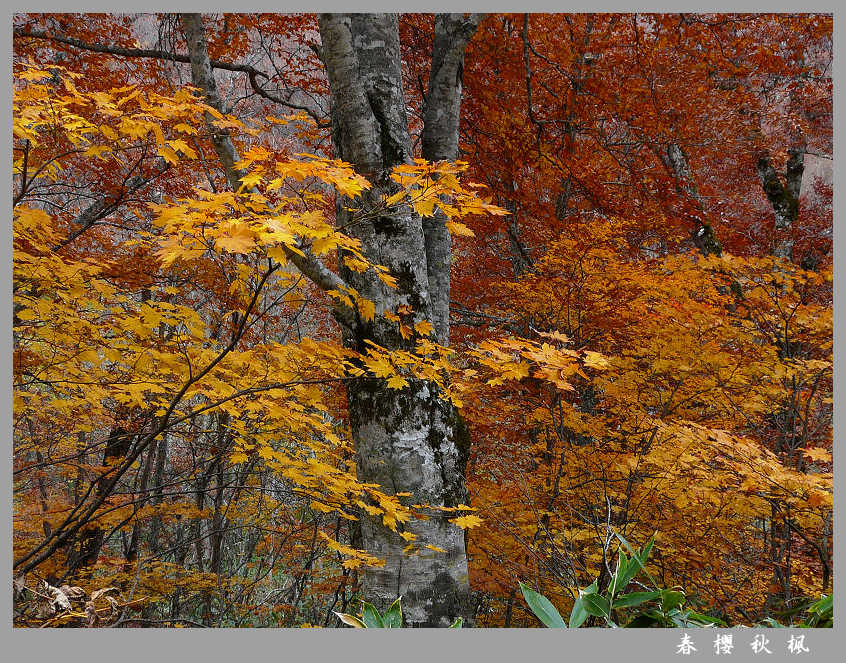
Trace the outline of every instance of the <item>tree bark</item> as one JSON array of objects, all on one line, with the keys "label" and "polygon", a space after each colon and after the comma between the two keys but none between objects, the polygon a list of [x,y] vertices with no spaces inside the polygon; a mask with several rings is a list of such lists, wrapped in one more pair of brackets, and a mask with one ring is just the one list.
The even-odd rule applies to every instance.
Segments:
[{"label": "tree bark", "polygon": [[[202,91],[208,105],[223,113],[225,109],[220,98],[213,72],[212,63],[209,57],[202,18],[199,14],[186,14],[181,14],[192,72],[192,84]],[[286,247],[282,247],[287,257],[304,275],[324,290],[336,289],[343,284],[335,273],[328,269],[311,251],[308,247],[302,246],[300,254]],[[246,173],[234,166],[241,159],[227,130],[214,127],[212,123],[213,117],[207,113],[206,120],[211,131],[213,145],[223,167],[227,179],[233,190],[237,191],[241,185],[241,179]]]},{"label": "tree bark", "polygon": [[[352,164],[373,186],[360,200],[338,200],[336,221],[361,241],[364,254],[374,262],[386,266],[397,280],[397,289],[387,288],[372,270],[359,274],[341,265],[336,275],[306,250],[305,260],[293,253],[288,257],[307,276],[327,291],[348,284],[376,305],[376,318],[368,322],[350,309],[338,307],[333,313],[341,326],[344,346],[364,352],[370,340],[389,350],[413,350],[414,341],[402,338],[395,324],[381,316],[404,305],[412,308],[410,324],[429,320],[435,328],[435,340],[448,344],[450,241],[442,217],[427,225],[409,208],[400,207],[388,213],[370,214],[381,204],[381,195],[398,190],[389,177],[393,167],[413,160],[401,74],[401,58],[397,15],[384,14],[325,14],[320,16],[321,50],[330,86],[332,138],[336,156]],[[451,507],[467,501],[464,476],[468,445],[467,428],[455,409],[441,398],[435,384],[415,379],[403,390],[388,389],[383,380],[367,379],[348,385],[348,403],[360,481],[378,483],[387,493],[410,492],[409,502]],[[421,553],[409,557],[402,552],[407,542],[376,518],[363,516],[361,522],[362,543],[367,552],[385,559],[385,567],[366,569],[363,580],[364,597],[384,609],[400,594],[408,625],[447,626],[458,616],[470,621],[469,587],[464,533],[436,509],[428,520],[415,520],[405,528],[416,535]],[[439,15],[436,20],[433,69],[425,112],[424,157],[433,160],[456,158],[464,49],[482,17],[477,16]],[[182,16],[192,70],[193,83],[203,91],[210,106],[223,110],[210,64],[201,17],[187,13]],[[215,128],[213,142],[232,188],[239,188],[242,174],[233,166],[239,158],[229,135]],[[426,544],[442,549],[443,553],[425,548]],[[359,215],[366,220],[348,224]]]},{"label": "tree bark", "polygon": [[[448,160],[453,161],[458,158],[458,140],[465,48],[483,18],[483,14],[472,14],[466,18],[461,14],[437,14],[435,18],[432,60],[429,82],[429,87],[424,106],[424,126],[422,134],[422,157],[430,161]],[[439,210],[435,216],[422,219],[426,247],[427,269],[432,305],[432,320],[438,342],[443,345],[449,345],[450,270],[452,254],[450,233],[445,224],[445,217]]]},{"label": "tree bark", "polygon": [[[340,200],[337,209],[339,225],[346,226],[352,217],[370,213],[379,203],[381,195],[397,190],[388,175],[396,165],[411,162],[412,154],[403,92],[397,16],[387,14],[365,15],[323,14],[319,20],[323,58],[329,80],[333,141],[337,156],[350,163],[374,185],[362,201]],[[390,390],[382,380],[362,380],[348,386],[348,403],[360,481],[379,483],[388,493],[411,492],[411,502],[450,507],[467,501],[463,472],[466,461],[466,428],[452,407],[441,399],[434,384],[414,379],[404,390]],[[369,340],[389,349],[411,349],[414,341],[403,339],[395,324],[380,315],[405,304],[413,309],[411,325],[427,319],[436,325],[436,339],[448,342],[449,262],[449,236],[441,219],[426,225],[411,209],[401,207],[367,221],[349,225],[368,258],[387,267],[397,279],[397,289],[387,288],[372,271],[359,274],[341,267],[342,278],[376,305],[376,319],[370,322],[358,318],[343,329],[344,345],[362,352]],[[363,579],[363,596],[383,609],[401,595],[406,619],[411,626],[448,626],[457,616],[470,620],[469,588],[464,533],[435,510],[429,519],[409,522],[406,529],[416,535],[421,551],[411,557],[402,553],[408,542],[382,524],[380,517],[362,516],[361,531],[365,550],[386,560],[386,566],[366,569]],[[479,21],[440,16],[436,21],[435,60],[425,114],[424,157],[453,159],[457,151],[458,108],[464,47]],[[424,545],[436,546],[447,552],[433,552]],[[455,44],[447,44],[449,34],[459,38]],[[462,37],[449,30],[460,25]]]},{"label": "tree bark", "polygon": [[757,170],[761,184],[774,212],[776,237],[772,252],[774,256],[793,261],[793,224],[798,221],[799,209],[799,198],[804,168],[804,147],[788,149],[788,158],[784,175],[784,183],[773,166],[768,154],[761,155],[757,164]]},{"label": "tree bark", "polygon": [[[89,577],[96,563],[105,540],[106,531],[98,524],[88,524],[70,544],[70,551],[67,564],[67,576],[71,582],[77,581]],[[121,461],[127,456],[137,436],[122,425],[117,423],[110,431],[106,444],[102,461],[102,466],[109,466]],[[97,480],[95,493],[98,498],[106,498],[111,491],[107,475],[103,475]],[[120,411],[119,416],[131,416],[125,412]]]},{"label": "tree bark", "polygon": [[673,142],[666,145],[666,151],[660,154],[662,161],[673,177],[675,181],[676,190],[687,197],[695,203],[696,211],[690,218],[694,226],[691,231],[691,240],[704,256],[711,254],[721,255],[722,247],[717,239],[712,226],[709,220],[705,205],[692,174],[686,154],[679,144]]}]

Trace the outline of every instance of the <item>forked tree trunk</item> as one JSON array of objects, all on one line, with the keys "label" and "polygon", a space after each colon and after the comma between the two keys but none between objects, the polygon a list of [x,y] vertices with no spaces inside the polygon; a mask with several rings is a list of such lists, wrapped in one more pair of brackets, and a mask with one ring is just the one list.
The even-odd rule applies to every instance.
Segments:
[{"label": "forked tree trunk", "polygon": [[[395,166],[413,160],[402,83],[397,15],[351,15],[327,14],[319,16],[322,50],[330,87],[333,143],[338,157],[349,162],[374,185],[362,202],[338,201],[338,224],[345,227],[351,216],[369,212],[378,205],[382,194],[397,191],[388,175]],[[389,493],[410,492],[410,502],[450,507],[467,501],[464,480],[467,444],[466,428],[454,408],[440,399],[436,385],[417,379],[401,390],[388,389],[383,380],[364,380],[348,386],[348,403],[360,481],[379,483]],[[341,277],[377,307],[375,321],[358,320],[344,326],[344,344],[363,352],[368,339],[388,349],[411,349],[414,341],[403,339],[395,324],[380,315],[406,304],[412,308],[411,325],[426,319],[434,324],[436,340],[448,342],[450,239],[441,217],[425,222],[406,207],[350,226],[368,258],[389,268],[399,285],[395,290],[385,286],[372,271],[360,274],[342,268]],[[364,571],[363,596],[383,609],[401,594],[407,624],[422,626],[447,626],[458,616],[470,618],[468,573],[464,533],[435,510],[429,519],[408,523],[407,530],[417,535],[421,553],[409,556],[402,553],[408,542],[386,527],[379,517],[364,517],[360,523],[364,549],[387,560],[385,566]],[[480,17],[437,16],[432,75],[425,111],[424,158],[453,160],[457,155],[458,117],[464,49]],[[446,552],[426,549],[429,544]]]},{"label": "forked tree trunk", "polygon": [[[351,314],[349,307],[335,310],[346,347],[366,352],[368,339],[389,350],[413,350],[414,341],[402,338],[396,325],[381,315],[407,304],[413,311],[405,323],[432,322],[438,343],[449,343],[449,271],[451,259],[450,237],[442,216],[426,223],[408,207],[372,217],[369,212],[379,206],[382,194],[397,191],[389,176],[394,167],[413,160],[401,74],[401,58],[397,15],[385,14],[320,15],[321,53],[329,79],[333,143],[338,157],[350,163],[373,184],[362,200],[338,200],[338,225],[361,241],[364,254],[373,262],[386,266],[397,281],[397,289],[387,288],[371,270],[360,275],[340,265],[340,279],[304,248],[305,258],[291,252],[289,259],[307,276],[327,291],[348,285],[376,305],[376,318],[369,322]],[[365,379],[348,386],[348,403],[360,481],[378,483],[386,493],[410,492],[409,503],[452,507],[467,501],[464,472],[469,444],[466,426],[454,407],[440,398],[436,384],[414,379],[402,390],[388,389],[383,380]],[[413,626],[449,626],[459,615],[469,622],[471,613],[464,532],[435,509],[429,519],[410,522],[405,528],[416,535],[421,552],[410,556],[402,553],[408,542],[382,524],[381,518],[361,517],[361,540],[367,552],[385,559],[385,566],[366,569],[362,587],[365,598],[383,609],[401,595],[406,622]],[[432,74],[426,102],[423,156],[429,160],[456,159],[464,50],[482,15],[440,15],[436,16]],[[183,20],[195,85],[202,90],[210,106],[221,106],[210,64],[201,17],[185,13]],[[227,133],[216,129],[213,142],[232,186],[237,187],[242,173],[235,168],[237,153]],[[347,225],[358,214],[363,218]]]},{"label": "forked tree trunk", "polygon": [[772,164],[768,154],[761,155],[757,164],[757,170],[762,187],[774,211],[775,229],[775,239],[772,251],[774,256],[788,260],[793,260],[793,247],[794,243],[792,235],[794,223],[798,222],[799,210],[799,199],[804,168],[804,147],[790,148],[783,180]]}]

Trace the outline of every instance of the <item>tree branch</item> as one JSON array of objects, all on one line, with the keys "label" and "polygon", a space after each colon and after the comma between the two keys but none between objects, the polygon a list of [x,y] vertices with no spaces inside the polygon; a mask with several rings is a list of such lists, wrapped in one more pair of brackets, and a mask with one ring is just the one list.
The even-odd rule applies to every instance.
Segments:
[{"label": "tree branch", "polygon": [[[94,44],[74,38],[31,29],[27,30],[16,28],[13,32],[14,38],[28,38],[56,42],[87,51],[114,55],[129,58],[156,59],[191,64],[190,55],[172,53],[164,50],[152,49],[128,48],[104,44]],[[226,62],[218,60],[209,60],[210,68],[235,72],[246,73],[252,88],[260,97],[295,110],[301,110],[305,112],[317,123],[318,127],[325,128],[329,126],[313,109],[288,101],[265,90],[258,82],[259,78],[270,80],[270,75],[250,65]]]},{"label": "tree branch", "polygon": [[[203,23],[199,14],[181,14],[189,50],[193,84],[202,90],[208,104],[220,112],[223,106],[219,96],[207,48]],[[283,245],[287,259],[293,264],[307,277],[325,291],[341,288],[345,283],[340,277],[324,265],[300,240],[297,245],[305,255],[301,255]],[[238,191],[241,185],[241,179],[246,173],[235,167],[240,158],[228,131],[213,127],[211,114],[207,114],[206,119],[212,131],[212,142],[223,166],[230,185],[234,191]],[[259,193],[253,187],[252,192]]]}]

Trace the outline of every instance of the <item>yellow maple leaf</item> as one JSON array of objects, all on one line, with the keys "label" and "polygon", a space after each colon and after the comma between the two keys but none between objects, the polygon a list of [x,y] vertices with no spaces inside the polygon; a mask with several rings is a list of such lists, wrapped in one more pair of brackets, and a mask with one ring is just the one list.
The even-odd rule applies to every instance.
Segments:
[{"label": "yellow maple leaf", "polygon": [[375,305],[372,301],[362,298],[357,300],[358,308],[364,321],[373,321],[375,317]]},{"label": "yellow maple leaf", "polygon": [[803,455],[813,461],[824,462],[830,462],[832,459],[832,455],[830,451],[820,447],[813,447],[802,450]]},{"label": "yellow maple leaf", "polygon": [[179,160],[178,154],[170,147],[166,145],[164,145],[158,148],[158,154],[166,161],[170,164],[177,164]]},{"label": "yellow maple leaf", "polygon": [[401,376],[395,375],[387,379],[387,386],[392,389],[401,389],[409,385],[408,384],[407,380]]},{"label": "yellow maple leaf", "polygon": [[413,205],[414,211],[419,215],[425,217],[429,217],[434,215],[435,201],[431,199],[424,199],[414,202]]},{"label": "yellow maple leaf", "polygon": [[83,152],[83,156],[93,156],[97,158],[101,158],[104,153],[110,152],[110,148],[106,146],[102,145],[94,145]]},{"label": "yellow maple leaf", "polygon": [[311,509],[325,513],[332,512],[334,508],[317,501],[313,500],[309,505]]},{"label": "yellow maple leaf", "polygon": [[245,189],[250,189],[258,185],[263,179],[261,173],[255,171],[248,174],[241,178],[242,185],[240,189],[242,191]]},{"label": "yellow maple leaf", "polygon": [[550,332],[538,332],[542,337],[549,338],[560,342],[564,344],[569,344],[571,339],[567,336],[557,331]]},{"label": "yellow maple leaf", "polygon": [[604,369],[609,367],[609,362],[599,353],[586,350],[584,353],[584,365],[591,368],[600,369]]},{"label": "yellow maple leaf", "polygon": [[381,281],[387,286],[395,290],[397,286],[397,281],[395,277],[386,272],[378,271],[378,276]]},{"label": "yellow maple leaf", "polygon": [[478,526],[483,522],[482,519],[477,516],[473,515],[466,515],[468,516],[463,516],[453,519],[449,519],[452,523],[463,529],[470,529]]},{"label": "yellow maple leaf", "polygon": [[216,241],[216,246],[218,250],[225,250],[234,253],[242,254],[247,253],[255,246],[255,238],[252,231],[245,225],[233,222],[229,224],[227,234],[218,237]]},{"label": "yellow maple leaf", "polygon": [[28,65],[29,68],[18,74],[17,77],[22,80],[36,80],[49,77],[51,75],[46,70],[38,69],[31,65]]},{"label": "yellow maple leaf", "polygon": [[475,236],[474,232],[470,228],[463,224],[458,222],[452,221],[446,221],[445,224],[448,230],[453,234],[461,236],[466,236],[471,237]]},{"label": "yellow maple leaf", "polygon": [[352,270],[358,273],[361,273],[367,270],[369,266],[369,263],[354,256],[345,256],[344,259],[345,264]]},{"label": "yellow maple leaf", "polygon": [[187,143],[180,139],[166,141],[166,144],[176,151],[180,152],[185,155],[192,159],[197,158],[197,154],[195,150],[190,147]]},{"label": "yellow maple leaf", "polygon": [[176,131],[192,135],[196,135],[199,133],[197,129],[192,126],[185,123],[179,123],[174,126]]},{"label": "yellow maple leaf", "polygon": [[248,456],[242,451],[237,451],[232,454],[230,458],[230,462],[234,464],[239,464],[247,462]]},{"label": "yellow maple leaf", "polygon": [[261,146],[258,145],[251,147],[248,151],[243,154],[243,158],[252,161],[262,161],[266,159],[270,156],[270,152],[265,148]]}]

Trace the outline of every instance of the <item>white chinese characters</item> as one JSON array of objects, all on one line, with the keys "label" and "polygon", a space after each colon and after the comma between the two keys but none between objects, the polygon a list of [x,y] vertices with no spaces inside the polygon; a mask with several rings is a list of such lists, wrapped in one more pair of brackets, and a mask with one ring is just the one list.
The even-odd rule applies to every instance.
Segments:
[{"label": "white chinese characters", "polygon": [[685,655],[689,655],[696,650],[690,637],[687,633],[684,633],[681,643],[678,645],[677,654]]}]

